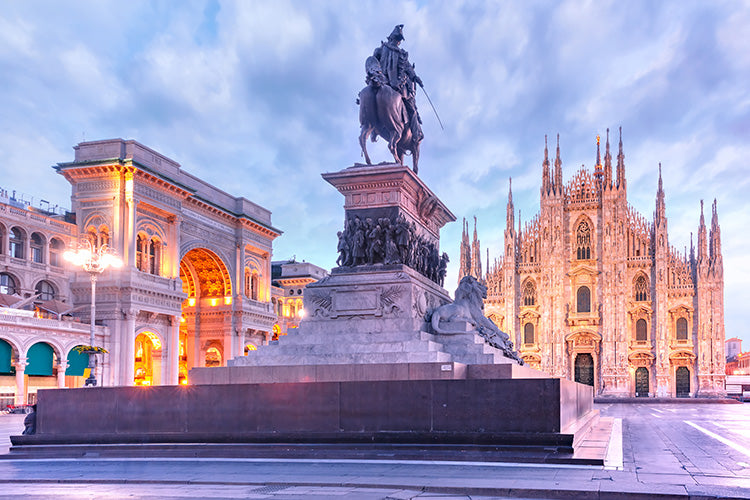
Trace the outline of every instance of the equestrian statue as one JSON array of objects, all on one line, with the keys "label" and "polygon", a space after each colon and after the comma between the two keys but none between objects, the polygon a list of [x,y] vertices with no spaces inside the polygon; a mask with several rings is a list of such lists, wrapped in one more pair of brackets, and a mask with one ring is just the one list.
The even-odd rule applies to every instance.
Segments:
[{"label": "equestrian statue", "polygon": [[374,143],[379,135],[387,141],[389,150],[397,163],[404,165],[404,156],[409,153],[413,156],[413,172],[418,173],[419,146],[424,136],[421,127],[421,119],[418,112],[415,99],[416,85],[423,87],[422,80],[415,74],[414,65],[408,61],[408,52],[398,46],[404,40],[403,25],[397,25],[389,36],[387,42],[383,42],[365,62],[367,86],[359,93],[358,103],[360,107],[359,113],[361,128],[359,140],[367,165],[371,162],[366,146],[368,135]]}]

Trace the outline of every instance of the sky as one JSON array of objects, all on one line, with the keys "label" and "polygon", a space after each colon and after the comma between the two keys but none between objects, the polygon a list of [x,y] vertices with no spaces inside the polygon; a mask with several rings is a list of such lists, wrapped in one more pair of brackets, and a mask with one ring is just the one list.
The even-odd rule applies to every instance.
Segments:
[{"label": "sky", "polygon": [[[622,126],[629,204],[651,221],[661,162],[671,245],[681,250],[690,245],[690,232],[697,234],[701,199],[705,200],[708,224],[712,199],[717,198],[724,261],[726,336],[743,338],[743,350],[750,350],[750,231],[746,230],[750,211],[750,4],[746,1],[416,1],[78,1],[0,1],[0,187],[34,199],[70,207],[70,185],[50,167],[73,159],[73,145],[83,141],[115,138],[134,139],[180,163],[184,170],[235,196],[243,196],[271,210],[273,225],[285,233],[274,242],[274,260],[297,257],[329,269],[336,265],[336,231],[343,226],[343,197],[319,176],[361,162],[356,95],[364,85],[364,61],[397,24],[404,24],[404,47],[445,125],[443,131],[422,92],[417,97],[425,135],[421,148],[420,177],[459,219],[442,230],[441,245],[451,258],[446,287],[452,294],[456,282],[462,219],[477,216],[482,255],[499,256],[502,250],[509,177],[516,209],[525,222],[538,212],[545,133],[552,144],[559,133],[565,183],[582,166],[594,169],[597,135],[605,136],[608,127],[615,147]],[[368,146],[373,162],[391,160],[382,141]]]}]

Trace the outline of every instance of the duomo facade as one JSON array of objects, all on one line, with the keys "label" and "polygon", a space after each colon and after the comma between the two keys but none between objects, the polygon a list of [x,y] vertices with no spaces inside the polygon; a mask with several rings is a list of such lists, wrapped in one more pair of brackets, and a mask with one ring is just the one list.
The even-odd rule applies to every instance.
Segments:
[{"label": "duomo facade", "polygon": [[118,139],[82,143],[74,147],[75,160],[54,167],[72,186],[72,212],[61,215],[27,206],[5,192],[0,197],[0,279],[0,345],[0,404],[32,402],[37,389],[47,387],[78,387],[83,383],[82,371],[87,363],[73,348],[89,344],[91,285],[89,275],[62,260],[63,251],[86,239],[96,245],[108,244],[124,262],[123,268],[106,270],[96,281],[96,343],[110,352],[100,356],[97,377],[102,385],[148,385],[185,383],[191,367],[226,365],[226,360],[243,354],[283,333],[278,320],[302,313],[286,306],[285,289],[272,286],[272,241],[282,233],[272,225],[270,211],[246,199],[230,195],[184,171],[178,163],[134,141]]},{"label": "duomo facade", "polygon": [[527,364],[548,373],[592,385],[597,395],[620,397],[638,396],[673,397],[718,396],[725,394],[723,271],[720,230],[715,200],[705,221],[702,200],[695,247],[691,242],[690,254],[679,252],[669,242],[660,166],[653,220],[647,220],[628,203],[622,138],[614,166],[607,135],[603,163],[597,138],[597,161],[593,172],[582,167],[567,183],[563,182],[559,140],[553,166],[545,146],[540,194],[540,212],[523,226],[516,226],[512,191],[508,197],[503,253],[490,264],[489,253],[484,275],[475,223],[473,242],[469,238],[468,224],[464,224],[459,273],[483,279],[488,288],[484,313],[509,335]]}]

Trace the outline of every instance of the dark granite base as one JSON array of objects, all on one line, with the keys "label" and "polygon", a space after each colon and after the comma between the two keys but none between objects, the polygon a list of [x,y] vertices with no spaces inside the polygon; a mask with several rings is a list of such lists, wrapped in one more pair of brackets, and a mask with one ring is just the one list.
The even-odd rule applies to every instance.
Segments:
[{"label": "dark granite base", "polygon": [[333,443],[454,444],[544,447],[571,453],[577,423],[592,412],[592,395],[589,387],[566,380],[546,379],[500,379],[376,381],[98,388],[38,391],[37,435],[11,437],[13,445],[37,445],[71,443]]}]

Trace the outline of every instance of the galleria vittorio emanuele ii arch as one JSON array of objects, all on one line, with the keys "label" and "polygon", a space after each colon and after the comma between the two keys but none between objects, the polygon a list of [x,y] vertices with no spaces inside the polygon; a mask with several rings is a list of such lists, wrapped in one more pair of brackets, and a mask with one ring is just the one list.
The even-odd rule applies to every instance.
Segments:
[{"label": "galleria vittorio emanuele ii arch", "polygon": [[107,244],[124,262],[123,268],[106,270],[97,280],[96,303],[96,343],[110,352],[100,357],[99,379],[103,385],[149,385],[186,383],[188,370],[194,366],[224,366],[227,360],[246,352],[246,347],[268,343],[277,319],[271,300],[272,241],[282,233],[272,225],[270,211],[242,197],[234,197],[184,171],[178,163],[133,140],[115,139],[82,143],[74,147],[75,161],[57,164],[55,168],[72,186],[72,211],[62,215],[21,206],[8,197],[0,202],[0,263],[5,265],[0,289],[7,311],[28,309],[31,300],[37,310],[33,317],[8,314],[0,315],[0,394],[21,403],[41,387],[75,387],[83,383],[77,367],[85,367],[72,348],[89,343],[91,284],[88,274],[62,263],[61,253],[86,238],[95,246]]}]

